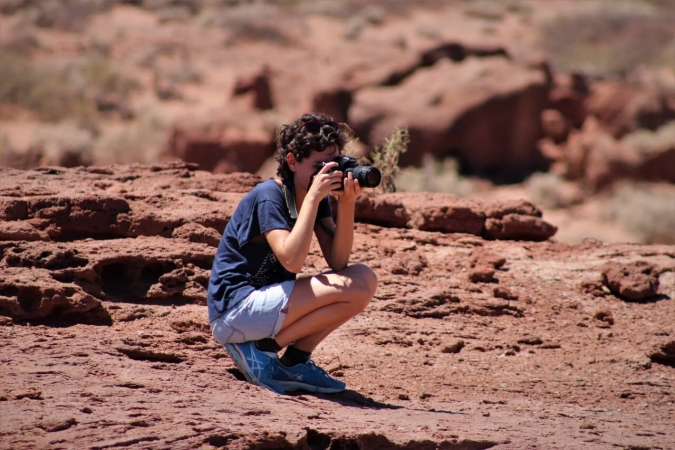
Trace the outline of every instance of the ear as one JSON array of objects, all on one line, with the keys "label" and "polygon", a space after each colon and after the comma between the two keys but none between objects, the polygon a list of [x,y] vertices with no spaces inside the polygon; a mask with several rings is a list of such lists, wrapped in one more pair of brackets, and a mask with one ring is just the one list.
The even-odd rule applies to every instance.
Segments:
[{"label": "ear", "polygon": [[296,170],[297,160],[294,154],[293,154],[289,152],[289,153],[286,154],[286,161],[288,166],[291,171],[295,172]]}]

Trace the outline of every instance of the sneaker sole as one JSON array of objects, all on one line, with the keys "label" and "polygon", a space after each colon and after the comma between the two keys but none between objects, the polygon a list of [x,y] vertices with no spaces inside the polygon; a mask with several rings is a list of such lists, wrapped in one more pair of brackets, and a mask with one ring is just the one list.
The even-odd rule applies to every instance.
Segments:
[{"label": "sneaker sole", "polygon": [[261,385],[260,381],[252,374],[250,369],[246,363],[246,359],[244,355],[242,355],[238,348],[231,344],[225,344],[226,349],[232,358],[239,371],[243,374],[246,380],[251,383],[257,385]]},{"label": "sneaker sole", "polygon": [[245,356],[241,353],[237,347],[231,344],[225,344],[225,348],[232,358],[237,368],[244,376],[246,380],[250,383],[267,389],[278,394],[285,394],[285,388],[279,383],[281,390],[278,390],[261,382],[258,378],[254,376],[250,368],[246,362]]}]

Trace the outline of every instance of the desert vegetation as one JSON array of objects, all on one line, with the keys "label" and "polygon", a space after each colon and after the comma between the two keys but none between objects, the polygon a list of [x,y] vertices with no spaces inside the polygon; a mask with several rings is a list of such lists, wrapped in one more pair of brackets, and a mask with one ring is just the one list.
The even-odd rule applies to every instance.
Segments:
[{"label": "desert vegetation", "polygon": [[[444,74],[452,80],[473,80],[464,90],[476,89],[493,68],[487,63],[506,56],[516,68],[544,62],[553,78],[553,96],[562,77],[574,77],[568,97],[537,106],[549,114],[540,138],[554,143],[554,156],[543,150],[528,163],[510,168],[511,155],[489,163],[490,156],[466,157],[470,152],[540,152],[531,138],[510,150],[503,146],[520,138],[504,134],[489,148],[470,150],[448,130],[457,124],[435,124],[433,142],[448,141],[430,151],[414,119],[416,112],[383,122],[371,136],[377,116],[355,121],[361,147],[355,151],[384,172],[383,191],[449,193],[466,198],[508,192],[531,200],[545,209],[559,212],[585,204],[604,203],[610,198],[624,198],[631,189],[649,214],[668,215],[668,192],[673,180],[626,175],[623,160],[607,164],[615,175],[601,174],[589,182],[576,166],[587,162],[558,160],[577,153],[568,147],[578,133],[581,152],[612,160],[608,152],[597,150],[611,140],[646,161],[674,144],[672,96],[675,92],[675,43],[673,3],[659,0],[589,1],[563,0],[552,4],[529,0],[391,1],[384,5],[366,1],[170,1],[72,0],[64,1],[0,1],[0,131],[0,164],[21,168],[51,165],[69,166],[162,161],[177,157],[202,162],[205,154],[222,154],[225,159],[252,146],[262,174],[275,127],[312,105],[327,105],[350,124],[358,114],[357,94],[388,85],[387,96],[449,60],[464,72]],[[613,96],[624,103],[609,106],[606,100],[593,111],[614,136],[587,143],[582,119],[563,102],[582,101],[585,106],[597,87],[610,80],[634,97]],[[595,208],[593,222],[619,224],[637,242],[670,242],[669,233],[638,231],[647,225],[629,224],[617,209],[630,202],[615,201],[615,209]],[[477,130],[494,133],[491,113],[503,109],[501,94],[483,99],[485,108],[473,114],[468,106],[453,120],[474,122]],[[426,108],[448,109],[454,103],[444,103],[460,92],[431,93]],[[330,83],[345,98],[322,104],[316,100]],[[460,25],[447,26],[433,18],[446,9]],[[238,164],[208,162],[216,170],[234,170]],[[421,61],[420,67],[396,67],[396,61]],[[396,109],[405,111],[410,104],[402,93]],[[515,121],[512,127],[528,119],[536,130],[538,115]]]},{"label": "desert vegetation", "polygon": [[639,67],[655,70],[672,67],[673,56],[675,56],[675,39],[670,25],[675,19],[675,8],[671,2],[657,1],[618,1],[616,2],[588,2],[584,8],[575,12],[558,15],[548,20],[542,25],[541,46],[557,68],[563,71],[578,71],[598,79],[631,77]]}]

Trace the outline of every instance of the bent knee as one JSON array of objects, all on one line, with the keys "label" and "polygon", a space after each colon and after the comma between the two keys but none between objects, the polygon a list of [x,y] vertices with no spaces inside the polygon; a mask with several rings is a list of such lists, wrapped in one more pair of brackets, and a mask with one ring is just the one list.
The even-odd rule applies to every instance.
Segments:
[{"label": "bent knee", "polygon": [[373,270],[368,266],[364,264],[360,263],[353,266],[356,270],[359,277],[363,280],[364,284],[364,290],[370,293],[370,297],[374,296],[377,286],[377,276]]},{"label": "bent knee", "polygon": [[354,290],[367,294],[371,297],[374,295],[377,288],[377,277],[371,268],[364,264],[358,263],[359,264],[354,264],[348,267],[343,274],[351,280],[350,284]]},{"label": "bent knee", "polygon": [[358,265],[350,266],[352,270],[349,276],[350,280],[350,302],[360,310],[364,310],[374,295],[377,287],[377,277],[371,268],[364,264],[356,264]]}]

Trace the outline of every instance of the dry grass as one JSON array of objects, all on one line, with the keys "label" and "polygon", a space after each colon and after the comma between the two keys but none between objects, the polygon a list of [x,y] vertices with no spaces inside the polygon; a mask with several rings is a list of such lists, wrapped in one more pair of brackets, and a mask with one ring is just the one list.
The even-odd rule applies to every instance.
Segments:
[{"label": "dry grass", "polygon": [[597,79],[612,77],[624,77],[638,66],[659,67],[671,65],[675,51],[675,14],[672,8],[662,7],[649,2],[617,1],[612,2],[596,3],[589,2],[588,5],[600,5],[585,10],[574,15],[560,16],[543,24],[541,28],[541,47],[546,54],[550,55],[557,70],[564,72],[577,70]]},{"label": "dry grass", "polygon": [[646,129],[641,129],[626,135],[620,140],[641,154],[648,154],[652,152],[652,150],[670,144],[675,143],[675,120],[660,127],[653,132]]},{"label": "dry grass", "polygon": [[641,243],[648,244],[666,244],[671,245],[675,244],[675,189],[671,186],[644,183],[624,182],[618,185],[612,196],[605,204],[604,209],[600,212],[603,219],[617,222],[625,229],[639,238]]},{"label": "dry grass", "polygon": [[129,126],[119,129],[112,129],[105,132],[96,143],[93,150],[95,162],[102,165],[109,164],[152,163],[157,161],[167,135],[168,126],[167,121],[160,110],[148,107],[139,112],[138,119],[133,126]]},{"label": "dry grass", "polygon": [[290,33],[285,30],[288,28],[293,29],[298,26],[297,19],[285,12],[277,5],[264,2],[254,2],[250,3],[244,3],[234,6],[225,4],[225,5],[204,9],[196,19],[202,26],[223,28],[230,32],[229,45],[241,42],[262,42],[275,43],[286,46],[293,44],[293,39]]},{"label": "dry grass", "polygon": [[309,16],[321,16],[343,21],[345,25],[344,38],[356,40],[367,26],[379,26],[392,17],[406,17],[413,11],[423,8],[437,8],[447,6],[447,2],[442,0],[389,0],[385,3],[378,3],[367,0],[346,0],[337,2],[332,0],[319,0],[283,1],[263,0],[252,2],[232,2],[216,3],[201,2],[197,19],[202,26],[214,26],[224,28],[231,32],[230,44],[243,41],[275,42],[281,45],[293,45],[304,38],[302,31],[307,25],[305,19]]},{"label": "dry grass", "polygon": [[493,21],[497,22],[503,20],[506,14],[505,5],[499,2],[488,0],[478,0],[469,2],[463,11],[464,15],[468,17],[489,21]]},{"label": "dry grass", "polygon": [[[345,20],[355,16],[362,16],[369,22],[373,24],[378,24],[385,20],[390,16],[395,16],[399,17],[408,15],[414,10],[422,8],[436,8],[447,6],[448,1],[438,0],[389,0],[378,4],[369,0],[346,0],[338,2],[331,0],[316,0],[314,1],[305,1],[295,2],[293,8],[295,12],[307,15],[313,14],[336,18]],[[458,0],[454,1],[458,4]]]},{"label": "dry grass", "polygon": [[528,178],[525,184],[529,199],[536,204],[545,208],[557,209],[569,206],[569,202],[564,194],[564,181],[561,176],[553,173],[535,173]]},{"label": "dry grass", "polygon": [[56,124],[42,124],[36,128],[30,147],[40,155],[40,164],[49,166],[53,165],[70,167],[82,165],[91,165],[93,161],[93,149],[96,138],[91,131],[80,127],[72,122],[68,121]]},{"label": "dry grass", "polygon": [[104,60],[95,58],[87,58],[38,64],[12,52],[0,50],[0,105],[23,108],[33,113],[37,119],[48,121],[57,121],[69,118],[90,118],[103,112],[101,98],[116,98],[124,101],[136,87],[136,83],[131,79],[125,77]]},{"label": "dry grass", "polygon": [[396,179],[397,187],[403,192],[439,192],[452,194],[461,197],[468,197],[474,190],[471,181],[461,176],[459,172],[459,166],[456,160],[449,158],[442,161],[438,161],[429,156],[424,159],[423,166],[419,168],[413,167],[408,167],[401,169]]},{"label": "dry grass", "polygon": [[32,1],[2,0],[0,4],[0,13],[7,14],[19,14],[24,23],[42,27],[70,31],[79,31],[90,19],[92,15],[109,10],[113,4],[120,2],[115,0],[36,0]]}]

